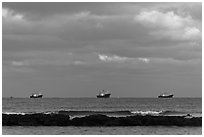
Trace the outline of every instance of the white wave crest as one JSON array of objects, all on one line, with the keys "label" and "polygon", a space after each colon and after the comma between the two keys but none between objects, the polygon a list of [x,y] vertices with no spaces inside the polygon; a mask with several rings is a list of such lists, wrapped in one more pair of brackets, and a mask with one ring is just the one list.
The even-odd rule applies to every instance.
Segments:
[{"label": "white wave crest", "polygon": [[17,115],[21,114],[19,115],[25,115],[27,113],[19,112],[3,112],[3,114],[8,114],[6,115],[15,114],[19,114]]},{"label": "white wave crest", "polygon": [[164,111],[133,111],[130,113],[134,114],[139,115],[158,115],[162,113]]}]

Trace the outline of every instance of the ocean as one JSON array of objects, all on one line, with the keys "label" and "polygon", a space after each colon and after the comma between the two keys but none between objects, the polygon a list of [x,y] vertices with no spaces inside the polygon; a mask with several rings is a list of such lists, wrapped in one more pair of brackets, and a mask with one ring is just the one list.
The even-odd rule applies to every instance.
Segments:
[{"label": "ocean", "polygon": [[[70,119],[78,118],[96,114],[100,114],[105,115],[109,117],[123,117],[139,115],[144,116],[148,115],[153,116],[184,116],[188,114],[192,117],[202,117],[202,98],[136,98],[95,98],[39,98],[35,99],[25,98],[2,98],[2,113],[7,116],[15,114],[25,115],[38,114],[38,113],[45,114],[66,114],[70,116]],[[125,126],[2,126],[2,134],[31,134],[35,135],[46,134],[48,135],[53,134],[58,135],[65,134],[69,135],[70,134],[80,135],[89,134],[94,134],[96,135],[101,134],[110,135],[108,134],[119,135],[124,134],[122,135],[130,134],[139,135],[152,134],[157,135],[164,134],[168,135],[181,134],[194,134],[198,135],[202,134],[202,126],[162,126],[158,125],[154,126]]]}]

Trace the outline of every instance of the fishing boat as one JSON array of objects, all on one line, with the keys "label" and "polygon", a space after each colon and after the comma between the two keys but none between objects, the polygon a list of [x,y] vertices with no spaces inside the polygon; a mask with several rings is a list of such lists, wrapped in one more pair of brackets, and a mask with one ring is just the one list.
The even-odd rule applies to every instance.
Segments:
[{"label": "fishing boat", "polygon": [[158,98],[173,98],[174,95],[171,93],[163,93],[159,95]]},{"label": "fishing boat", "polygon": [[30,98],[42,98],[44,96],[40,93],[38,94],[36,93],[32,93],[34,94],[30,95]]},{"label": "fishing boat", "polygon": [[97,96],[97,98],[110,98],[110,94],[111,95],[109,91],[104,91],[104,90],[100,92]]}]

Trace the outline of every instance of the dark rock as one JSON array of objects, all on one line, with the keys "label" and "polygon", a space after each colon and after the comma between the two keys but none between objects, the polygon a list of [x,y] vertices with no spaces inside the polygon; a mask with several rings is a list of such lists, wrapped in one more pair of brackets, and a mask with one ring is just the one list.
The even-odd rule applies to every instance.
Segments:
[{"label": "dark rock", "polygon": [[4,114],[2,116],[2,125],[5,126],[68,126],[70,122],[70,117],[68,115],[58,114],[45,114],[40,113],[36,114],[27,114],[23,115],[17,114],[8,114],[10,115]]},{"label": "dark rock", "polygon": [[99,115],[92,115],[79,118],[75,118],[71,120],[71,125],[78,126],[101,126],[105,124],[105,122],[109,121],[110,119],[111,121],[111,118],[105,115],[97,114]]},{"label": "dark rock", "polygon": [[202,117],[184,118],[186,117],[180,116],[148,116],[150,115],[144,116],[138,115],[134,116],[120,117],[109,117],[105,115],[98,114],[96,115],[91,115],[83,117],[78,117],[71,120],[69,116],[65,114],[47,114],[39,113],[37,114],[28,114],[24,115],[12,114],[3,114],[2,117],[2,125],[5,126],[153,126],[157,125],[164,126],[202,126]]}]

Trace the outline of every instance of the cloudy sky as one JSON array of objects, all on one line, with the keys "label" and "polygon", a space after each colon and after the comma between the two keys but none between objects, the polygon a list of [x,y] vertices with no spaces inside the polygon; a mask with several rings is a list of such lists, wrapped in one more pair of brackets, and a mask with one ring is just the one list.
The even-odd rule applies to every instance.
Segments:
[{"label": "cloudy sky", "polygon": [[173,90],[176,97],[201,97],[202,91],[202,7],[201,3],[2,3],[2,66],[3,70],[2,77],[3,97],[13,96],[16,97],[27,97],[36,90],[41,92],[47,97],[95,97],[99,90],[110,89],[113,97],[157,97],[161,92],[166,91]]}]

